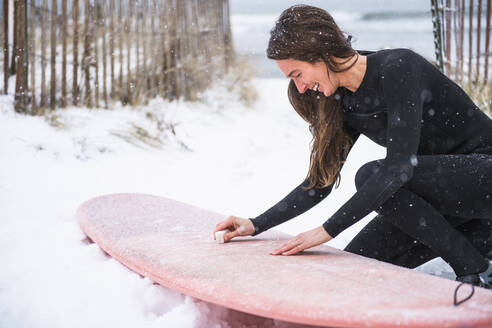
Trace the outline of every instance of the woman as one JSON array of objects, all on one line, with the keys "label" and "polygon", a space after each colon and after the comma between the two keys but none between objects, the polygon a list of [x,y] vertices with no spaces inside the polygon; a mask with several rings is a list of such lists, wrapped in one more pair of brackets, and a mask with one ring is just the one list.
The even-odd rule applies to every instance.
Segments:
[{"label": "woman", "polygon": [[226,241],[238,236],[256,235],[306,211],[324,199],[339,182],[341,169],[347,154],[361,133],[388,149],[386,158],[364,164],[357,173],[355,180],[357,191],[334,215],[318,228],[302,233],[269,254],[291,255],[328,241],[372,211],[379,213],[349,244],[344,250],[394,264],[413,268],[439,255],[453,268],[459,281],[488,288],[492,286],[492,266],[487,257],[492,248],[491,226],[492,218],[492,120],[473,103],[463,90],[423,58],[410,50],[398,49],[371,52],[355,51],[326,10],[300,4],[284,11],[272,29],[267,54],[290,80],[288,91],[290,102],[299,115],[309,123],[313,138],[309,172],[306,179],[282,200],[264,213],[253,219],[245,219],[233,216],[218,224],[215,231],[227,229]]}]

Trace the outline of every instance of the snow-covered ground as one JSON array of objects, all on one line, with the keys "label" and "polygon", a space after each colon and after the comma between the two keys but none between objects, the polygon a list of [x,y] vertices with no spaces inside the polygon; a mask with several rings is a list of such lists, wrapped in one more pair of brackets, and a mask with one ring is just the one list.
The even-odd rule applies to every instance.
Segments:
[{"label": "snow-covered ground", "polygon": [[[133,109],[125,107],[112,110],[95,110],[72,108],[55,112],[49,119],[14,114],[11,96],[0,96],[0,327],[229,327],[241,325],[247,327],[250,317],[186,296],[152,283],[149,279],[142,278],[107,256],[94,244],[88,244],[74,219],[76,208],[86,199],[107,193],[126,192],[155,194],[179,200],[218,212],[245,217],[256,216],[278,201],[304,178],[308,168],[310,135],[306,125],[291,108],[286,97],[287,80],[257,79],[255,83],[260,97],[252,109],[239,103],[237,95],[220,86],[203,94],[204,103],[166,102],[157,99],[146,106]],[[320,225],[355,191],[353,180],[357,168],[367,161],[385,156],[385,150],[362,137],[355,146],[342,172],[342,184],[323,202],[307,213],[276,228],[294,235]],[[372,216],[371,215],[328,243],[341,249]],[[430,273],[453,278],[450,268],[441,260],[435,260],[418,269]],[[268,321],[269,326],[281,327],[284,323]],[[169,133],[165,123],[174,127],[175,134]]]}]

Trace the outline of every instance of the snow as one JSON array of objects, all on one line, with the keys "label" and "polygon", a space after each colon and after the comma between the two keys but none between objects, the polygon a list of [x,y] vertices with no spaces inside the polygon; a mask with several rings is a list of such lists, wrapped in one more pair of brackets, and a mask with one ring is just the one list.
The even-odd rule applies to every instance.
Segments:
[{"label": "snow", "polygon": [[[248,218],[256,216],[278,201],[304,178],[308,168],[310,135],[306,123],[291,109],[286,96],[287,80],[255,79],[259,99],[251,109],[239,103],[237,95],[220,85],[202,95],[203,102],[168,102],[157,99],[140,108],[116,107],[112,110],[92,110],[85,108],[70,108],[54,112],[49,119],[14,114],[12,96],[0,96],[0,327],[220,327],[239,326],[252,327],[252,317],[195,299],[162,287],[132,272],[108,256],[95,245],[89,243],[73,218],[77,207],[89,198],[108,193],[131,192],[161,195],[222,213]],[[346,201],[356,189],[353,182],[356,170],[367,161],[384,157],[385,150],[364,137],[355,146],[342,172],[342,184],[327,199],[307,213],[275,229],[295,235],[320,225]],[[328,243],[341,249],[373,215],[372,214]],[[452,278],[451,269],[441,260],[434,260],[421,267],[422,271]],[[164,122],[173,124],[175,135],[162,128]],[[281,327],[282,322],[266,321],[261,325]],[[131,135],[140,132],[140,139]]]}]

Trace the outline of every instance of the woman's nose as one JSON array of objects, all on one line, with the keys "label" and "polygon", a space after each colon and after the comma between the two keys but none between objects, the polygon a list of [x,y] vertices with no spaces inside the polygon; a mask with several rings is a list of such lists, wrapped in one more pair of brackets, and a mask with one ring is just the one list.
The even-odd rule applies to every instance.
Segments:
[{"label": "woman's nose", "polygon": [[297,81],[294,81],[298,90],[298,92],[302,94],[306,91],[307,87],[307,85],[301,81],[299,80],[295,80]]}]

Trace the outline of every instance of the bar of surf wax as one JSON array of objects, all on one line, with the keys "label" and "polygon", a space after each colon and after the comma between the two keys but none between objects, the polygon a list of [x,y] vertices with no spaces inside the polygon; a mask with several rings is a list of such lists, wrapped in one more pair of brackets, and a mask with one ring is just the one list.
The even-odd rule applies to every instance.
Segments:
[{"label": "bar of surf wax", "polygon": [[229,230],[225,229],[227,230],[216,231],[218,232],[215,233],[216,241],[219,243],[224,243],[224,238],[225,232],[226,234]]}]

